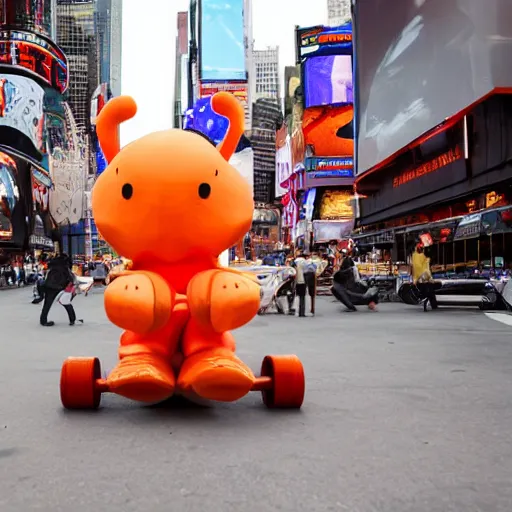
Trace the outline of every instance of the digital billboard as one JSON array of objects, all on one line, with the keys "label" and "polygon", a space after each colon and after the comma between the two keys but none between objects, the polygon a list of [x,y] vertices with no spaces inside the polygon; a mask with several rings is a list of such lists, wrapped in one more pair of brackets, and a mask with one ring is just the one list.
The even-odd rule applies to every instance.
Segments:
[{"label": "digital billboard", "polygon": [[224,83],[202,83],[200,86],[200,97],[203,98],[209,97],[219,92],[228,92],[233,95],[241,102],[244,107],[244,110],[247,111],[248,105],[248,87],[247,83],[232,83],[226,82]]},{"label": "digital billboard", "polygon": [[352,61],[351,55],[333,55],[331,56],[323,56],[311,57],[305,60],[304,67],[304,81],[305,103],[305,108],[328,105],[353,104],[353,98]]},{"label": "digital billboard", "polygon": [[353,157],[354,153],[353,128],[352,129],[353,115],[353,106],[349,105],[342,107],[322,107],[306,109],[303,116],[303,123],[302,127],[306,146],[310,146],[313,151],[314,156],[321,157]]},{"label": "digital billboard", "polygon": [[14,210],[19,200],[20,196],[17,183],[18,173],[16,162],[8,155],[4,153],[0,153],[0,240],[11,240],[13,233],[13,224],[12,219]]},{"label": "digital billboard", "polygon": [[19,150],[37,159],[41,156],[33,151],[43,153],[44,102],[44,89],[31,79],[23,76],[4,74],[0,74],[0,132],[3,144],[14,143],[18,138],[14,131],[22,133],[34,147],[27,147],[25,141],[17,145]]},{"label": "digital billboard", "polygon": [[358,173],[364,172],[380,164],[449,118],[470,107],[494,90],[512,88],[512,11],[509,0],[392,0],[359,0],[355,3],[354,22],[356,66],[356,128]]},{"label": "digital billboard", "polygon": [[200,57],[199,76],[202,81],[242,81],[247,79],[245,61],[243,0],[202,0],[200,7],[201,11],[199,40],[200,48]]},{"label": "digital billboard", "polygon": [[52,0],[0,0],[0,22],[4,25],[22,28],[49,36],[51,35],[52,25]]},{"label": "digital billboard", "polygon": [[67,58],[60,48],[52,41],[42,35],[23,30],[0,30],[0,65],[13,66],[27,71],[36,76],[61,93],[65,92],[68,86],[68,69]]},{"label": "digital billboard", "polygon": [[296,29],[296,47],[297,63],[302,63],[305,58],[309,58],[315,56],[321,56],[347,54],[352,54],[352,26],[350,23],[339,27],[330,27],[318,26],[307,28]]},{"label": "digital billboard", "polygon": [[308,173],[308,177],[313,178],[349,178],[354,176],[354,163],[352,157],[346,157],[342,158],[338,157],[325,158],[313,157],[307,157],[305,164]]}]

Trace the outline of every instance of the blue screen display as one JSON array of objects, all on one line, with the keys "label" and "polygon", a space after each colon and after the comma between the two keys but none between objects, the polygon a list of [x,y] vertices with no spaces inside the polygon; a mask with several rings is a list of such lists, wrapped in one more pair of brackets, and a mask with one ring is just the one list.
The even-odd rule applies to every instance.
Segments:
[{"label": "blue screen display", "polygon": [[214,81],[229,80],[233,81],[246,79],[246,74],[244,40],[243,0],[202,0],[201,32],[200,78],[204,81]]}]

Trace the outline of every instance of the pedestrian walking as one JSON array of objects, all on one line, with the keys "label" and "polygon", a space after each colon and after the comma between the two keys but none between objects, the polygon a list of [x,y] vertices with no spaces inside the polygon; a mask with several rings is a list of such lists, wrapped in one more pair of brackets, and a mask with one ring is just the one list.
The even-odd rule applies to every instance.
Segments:
[{"label": "pedestrian walking", "polygon": [[431,270],[430,269],[430,259],[425,254],[423,242],[417,244],[415,251],[412,253],[411,261],[413,282],[417,287],[423,298],[423,303],[424,311],[427,311],[429,303],[432,309],[437,309],[438,307]]},{"label": "pedestrian walking", "polygon": [[76,315],[73,307],[71,301],[76,290],[75,285],[76,279],[71,270],[71,260],[65,253],[52,259],[48,263],[48,270],[44,284],[44,300],[40,318],[40,325],[48,327],[55,325],[54,321],[48,321],[48,314],[54,302],[57,298],[62,299],[61,304],[66,309],[69,319],[70,325],[74,325],[76,321]]},{"label": "pedestrian walking", "polygon": [[316,266],[309,254],[303,254],[299,251],[294,263],[296,270],[296,294],[299,299],[299,317],[306,317],[306,295],[309,294],[311,299],[311,313],[315,315],[315,307],[314,300],[316,293]]}]

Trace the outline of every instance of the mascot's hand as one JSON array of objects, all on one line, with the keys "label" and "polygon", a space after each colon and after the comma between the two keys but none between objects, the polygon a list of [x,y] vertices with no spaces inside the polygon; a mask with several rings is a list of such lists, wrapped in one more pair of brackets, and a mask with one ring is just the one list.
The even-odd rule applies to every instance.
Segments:
[{"label": "mascot's hand", "polygon": [[191,315],[201,326],[219,333],[239,328],[249,322],[258,312],[260,305],[260,285],[249,278],[241,274],[222,269],[203,271],[197,275],[191,280],[187,289],[187,296]]},{"label": "mascot's hand", "polygon": [[159,275],[151,272],[127,272],[116,279],[107,287],[104,298],[106,314],[111,322],[123,329],[137,333],[143,334],[160,329],[168,322],[175,300],[175,293]]}]

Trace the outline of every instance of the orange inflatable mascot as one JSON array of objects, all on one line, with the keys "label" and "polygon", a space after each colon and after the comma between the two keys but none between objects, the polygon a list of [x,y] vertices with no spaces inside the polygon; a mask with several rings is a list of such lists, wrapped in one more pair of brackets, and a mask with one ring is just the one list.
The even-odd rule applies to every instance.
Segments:
[{"label": "orange inflatable mascot", "polygon": [[118,125],[136,114],[136,103],[129,97],[114,98],[103,109],[97,121],[97,133],[109,165],[96,182],[92,195],[93,214],[99,232],[115,250],[133,262],[131,270],[115,280],[105,291],[105,306],[108,319],[124,330],[119,351],[120,362],[108,377],[109,389],[119,395],[145,402],[159,401],[172,396],[176,388],[211,400],[234,401],[251,391],[255,378],[252,372],[235,354],[235,343],[229,331],[244,325],[256,315],[260,302],[260,286],[247,276],[218,266],[218,256],[235,244],[251,228],[253,209],[252,191],[243,178],[228,162],[243,132],[243,107],[231,94],[221,93],[212,98],[213,109],[230,120],[229,131],[218,149],[198,133],[177,130],[163,131],[145,136],[119,150]]},{"label": "orange inflatable mascot", "polygon": [[150,403],[162,401],[176,393],[218,401],[235,401],[251,391],[261,391],[268,407],[301,407],[304,395],[304,375],[301,363],[296,356],[265,356],[262,367],[262,376],[256,378],[250,368],[235,355],[235,343],[230,331],[244,325],[256,315],[260,305],[260,286],[251,276],[218,265],[218,256],[237,243],[250,229],[253,212],[252,192],[242,176],[228,162],[243,132],[244,109],[235,97],[226,93],[219,93],[212,97],[212,106],[217,113],[229,119],[229,128],[225,139],[217,148],[200,134],[179,130],[170,130],[150,134],[120,149],[118,125],[136,115],[136,104],[131,97],[115,97],[102,110],[97,121],[97,133],[109,165],[96,182],[92,195],[93,216],[101,236],[119,253],[131,261],[131,266],[109,284],[105,292],[105,310],[110,321],[124,330],[120,340],[119,363],[105,379],[101,378],[100,364],[97,358],[70,358],[64,363],[61,374],[61,399],[66,408],[95,408],[99,406],[101,393],[112,392],[138,401]]}]

